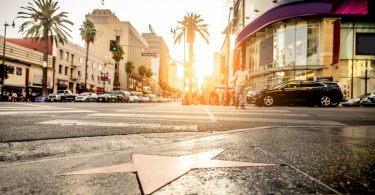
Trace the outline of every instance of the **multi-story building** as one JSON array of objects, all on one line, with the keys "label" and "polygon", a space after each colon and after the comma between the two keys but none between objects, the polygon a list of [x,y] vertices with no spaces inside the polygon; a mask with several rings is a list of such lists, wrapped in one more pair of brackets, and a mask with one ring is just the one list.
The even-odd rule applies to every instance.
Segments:
[{"label": "multi-story building", "polygon": [[[5,94],[13,92],[26,92],[27,96],[33,92],[41,93],[42,83],[43,59],[43,53],[39,51],[41,51],[43,47],[41,45],[28,43],[29,47],[21,46],[23,45],[18,42],[22,43],[22,39],[7,39],[5,51],[5,60],[2,52],[1,53],[2,59],[7,67],[7,72],[8,78],[4,80],[3,84],[1,88],[1,94],[3,94],[1,100],[6,102],[7,98]],[[49,50],[47,69],[47,88],[51,93],[53,86],[53,64],[52,49]],[[4,37],[0,35],[0,42],[4,43]],[[0,44],[0,50],[3,51],[4,47],[4,44]]]},{"label": "multi-story building", "polygon": [[[318,80],[324,78],[330,78],[343,83],[349,93],[349,97],[355,97],[375,89],[375,52],[369,45],[375,45],[374,1],[362,0],[335,0],[327,1],[321,0],[311,1],[289,0],[275,0],[271,1],[257,0],[238,0],[233,2],[232,6],[228,8],[229,16],[228,26],[226,32],[229,37],[235,36],[234,47],[230,47],[230,53],[224,50],[221,52],[230,54],[229,69],[229,78],[238,68],[239,63],[244,63],[251,76],[251,81],[249,85],[253,90],[269,87],[284,81],[297,79],[310,80]],[[232,40],[226,38],[226,43]]]},{"label": "multi-story building", "polygon": [[[110,49],[110,40],[116,40],[118,44],[123,48],[124,54],[123,59],[119,61],[119,64],[115,63],[113,86],[114,90],[122,89],[123,90],[136,90],[136,88],[142,80],[141,76],[138,73],[138,68],[143,65],[147,68],[151,68],[151,56],[145,56],[141,54],[149,52],[147,41],[140,35],[130,22],[126,21],[120,21],[114,13],[107,9],[104,10],[96,9],[93,12],[86,15],[86,19],[93,22],[97,31],[97,38],[94,44],[90,45],[90,50],[100,54],[104,57],[111,59],[113,55]],[[125,63],[129,61],[132,62],[135,67],[129,78],[125,70]]]},{"label": "multi-story building", "polygon": [[168,77],[168,85],[172,88],[176,89],[177,87],[177,66],[175,62],[171,62],[169,66]]},{"label": "multi-story building", "polygon": [[[6,89],[13,85],[13,89],[20,88],[27,91],[28,95],[34,92],[41,92],[42,66],[43,50],[43,46],[44,45],[32,42],[31,38],[7,38],[7,44],[6,48],[9,53],[6,53],[7,62],[6,64],[10,66],[9,70],[17,70],[15,71],[10,71],[9,78],[6,82]],[[47,88],[49,92],[68,89],[75,93],[79,93],[84,91],[85,75],[86,49],[76,44],[70,42],[56,47],[49,43],[49,56],[47,70]],[[114,73],[113,72],[113,66],[114,62],[90,51],[89,50],[87,69],[87,89],[93,92],[103,92],[103,86],[105,85],[105,91],[110,92],[113,90],[112,86]],[[101,78],[101,74],[106,74],[108,80],[104,82]]]},{"label": "multi-story building", "polygon": [[169,83],[168,78],[168,69],[170,58],[169,49],[164,40],[161,36],[157,36],[157,35],[154,31],[151,25],[149,25],[150,33],[142,33],[142,37],[147,41],[150,51],[150,52],[154,52],[157,55],[152,59],[160,64],[159,65],[158,67],[154,66],[152,67],[152,71],[154,72],[158,72],[157,74],[159,79],[167,83]]}]

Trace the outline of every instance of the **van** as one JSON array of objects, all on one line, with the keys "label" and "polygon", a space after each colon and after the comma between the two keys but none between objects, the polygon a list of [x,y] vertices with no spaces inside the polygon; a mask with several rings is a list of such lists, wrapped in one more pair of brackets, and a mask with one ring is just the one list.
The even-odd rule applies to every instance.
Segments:
[{"label": "van", "polygon": [[129,91],[120,90],[116,90],[112,92],[112,96],[113,95],[117,97],[117,102],[127,102],[129,101],[130,93]]}]

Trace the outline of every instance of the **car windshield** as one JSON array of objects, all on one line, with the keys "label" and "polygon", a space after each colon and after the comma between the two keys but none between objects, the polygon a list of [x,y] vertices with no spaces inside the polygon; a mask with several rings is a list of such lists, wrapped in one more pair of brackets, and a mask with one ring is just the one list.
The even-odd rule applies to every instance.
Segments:
[{"label": "car windshield", "polygon": [[113,94],[117,95],[121,94],[121,92],[113,92]]},{"label": "car windshield", "polygon": [[80,94],[78,95],[80,96],[89,96],[89,93],[82,93]]},{"label": "car windshield", "polygon": [[64,93],[64,90],[59,90],[54,93],[55,94],[60,94]]},{"label": "car windshield", "polygon": [[284,85],[286,83],[282,83],[278,84],[271,88],[273,89],[277,89]]}]

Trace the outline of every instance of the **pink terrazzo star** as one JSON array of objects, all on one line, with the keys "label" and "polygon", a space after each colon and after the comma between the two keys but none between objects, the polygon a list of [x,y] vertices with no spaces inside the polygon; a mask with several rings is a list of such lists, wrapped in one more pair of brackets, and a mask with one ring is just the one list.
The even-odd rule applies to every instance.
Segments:
[{"label": "pink terrazzo star", "polygon": [[280,166],[280,164],[272,164],[254,163],[218,160],[210,160],[214,157],[224,151],[224,149],[217,150],[176,157],[151,155],[133,154],[132,159],[133,163],[123,164],[104,167],[73,172],[65,173],[60,175],[90,174],[99,173],[136,172],[143,192],[145,194],[150,194],[162,187],[193,169],[204,168],[234,167],[272,166]]}]

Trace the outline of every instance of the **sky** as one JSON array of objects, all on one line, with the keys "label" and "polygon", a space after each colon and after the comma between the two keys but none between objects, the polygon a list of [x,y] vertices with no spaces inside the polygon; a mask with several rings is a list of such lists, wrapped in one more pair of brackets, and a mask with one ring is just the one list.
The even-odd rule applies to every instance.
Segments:
[{"label": "sky", "polygon": [[[70,26],[72,39],[70,41],[83,47],[84,43],[79,35],[79,28],[85,19],[85,15],[92,12],[95,9],[109,9],[117,16],[120,21],[129,21],[140,34],[150,32],[149,27],[150,23],[158,37],[162,36],[168,47],[172,58],[177,60],[183,63],[184,57],[184,52],[183,43],[174,45],[173,36],[170,31],[173,27],[178,26],[177,21],[182,21],[185,15],[192,12],[200,15],[204,22],[209,25],[208,28],[210,35],[208,45],[203,39],[198,36],[194,45],[195,60],[199,82],[203,82],[203,76],[212,74],[214,59],[214,52],[219,52],[222,46],[225,37],[222,33],[225,29],[227,21],[228,13],[225,6],[227,0],[104,0],[104,5],[101,0],[59,0],[58,4],[60,8],[57,13],[68,12],[68,19],[74,23],[74,26]],[[25,10],[20,8],[29,6],[29,2],[35,5],[32,0],[0,0],[0,35],[4,36],[4,25],[6,21],[10,25],[14,19],[16,26],[15,28],[7,27],[7,38],[21,38],[22,34],[18,33],[18,29],[25,20],[17,18],[17,13]],[[178,77],[183,77],[183,67],[178,65]],[[186,44],[186,61],[188,61],[188,44]]]}]

